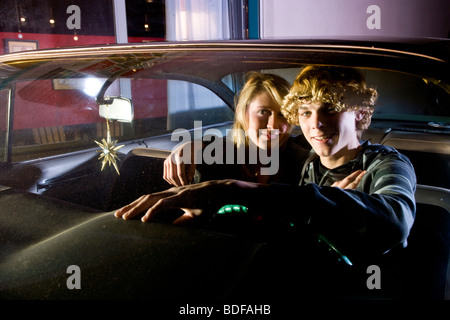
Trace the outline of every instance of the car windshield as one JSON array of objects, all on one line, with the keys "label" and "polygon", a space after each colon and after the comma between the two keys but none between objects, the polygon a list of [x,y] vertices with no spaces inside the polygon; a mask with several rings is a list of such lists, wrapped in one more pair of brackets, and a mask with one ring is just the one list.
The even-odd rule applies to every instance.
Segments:
[{"label": "car windshield", "polygon": [[[310,298],[371,299],[450,296],[449,285],[450,169],[450,72],[448,62],[448,40],[429,39],[377,40],[278,40],[158,42],[25,51],[0,55],[0,248],[0,296],[10,299],[127,299],[178,300],[182,297],[237,300],[249,297],[291,297],[292,282],[310,296],[310,288],[317,292]],[[346,77],[347,68],[357,69],[378,93],[373,115],[334,112],[326,103],[297,113],[295,92],[288,96],[292,114],[303,127],[295,126],[291,132],[276,104],[263,91],[245,90],[240,101],[247,103],[235,120],[235,101],[253,71],[284,77],[277,94],[285,94],[300,72],[310,66],[337,68],[333,75]],[[330,91],[351,104],[355,91],[339,84]],[[381,266],[382,290],[372,290],[370,268]],[[70,269],[76,267],[82,290],[72,290]],[[361,130],[361,148],[356,148],[359,135],[353,128]],[[225,143],[227,134],[234,143]]]},{"label": "car windshield", "polygon": [[[79,57],[59,58],[13,62],[2,66],[2,84],[0,92],[0,158],[14,162],[26,161],[78,150],[98,147],[94,142],[106,136],[106,120],[99,116],[98,94],[102,91],[104,96],[125,96],[132,101],[134,119],[130,122],[111,121],[110,126],[112,138],[121,142],[129,141],[150,147],[170,149],[170,145],[154,145],[153,137],[169,134],[178,129],[193,129],[197,123],[204,127],[215,126],[223,132],[231,126],[234,117],[233,100],[243,83],[246,72],[255,71],[279,74],[291,83],[304,64],[299,57],[280,52],[276,53],[220,51],[191,52],[128,54],[96,58]],[[450,111],[449,84],[443,79],[402,71],[360,67],[370,85],[378,89],[379,96],[371,128],[400,128],[406,131],[434,131],[449,135]]]}]

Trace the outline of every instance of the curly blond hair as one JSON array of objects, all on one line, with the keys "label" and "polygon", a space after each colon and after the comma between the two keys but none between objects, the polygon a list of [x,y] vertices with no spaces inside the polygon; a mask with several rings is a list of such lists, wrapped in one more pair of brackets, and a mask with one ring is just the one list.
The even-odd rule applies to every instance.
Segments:
[{"label": "curly blond hair", "polygon": [[281,111],[290,124],[299,125],[298,109],[302,104],[309,103],[322,103],[331,104],[337,112],[350,111],[362,111],[363,116],[362,119],[356,122],[356,130],[360,134],[369,127],[374,109],[374,105],[378,95],[376,89],[367,87],[364,76],[359,72],[352,68],[331,67],[317,66],[307,66],[298,74],[289,92],[284,99]]}]

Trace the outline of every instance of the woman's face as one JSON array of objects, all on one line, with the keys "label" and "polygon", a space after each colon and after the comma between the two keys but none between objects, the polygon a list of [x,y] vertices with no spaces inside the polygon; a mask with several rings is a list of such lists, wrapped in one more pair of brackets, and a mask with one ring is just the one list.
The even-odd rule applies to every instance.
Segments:
[{"label": "woman's face", "polygon": [[283,116],[280,110],[280,106],[271,97],[267,92],[262,92],[254,97],[247,108],[247,119],[248,127],[246,132],[252,142],[260,148],[265,149],[270,148],[273,143],[278,142],[280,146],[286,141],[289,136],[291,127],[292,127]]}]

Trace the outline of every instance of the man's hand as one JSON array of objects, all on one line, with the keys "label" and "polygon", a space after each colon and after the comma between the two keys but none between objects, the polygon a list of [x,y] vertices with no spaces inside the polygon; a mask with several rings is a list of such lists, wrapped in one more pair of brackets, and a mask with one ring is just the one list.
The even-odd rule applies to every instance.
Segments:
[{"label": "man's hand", "polygon": [[337,181],[333,183],[332,187],[338,187],[342,189],[356,189],[356,188],[360,182],[366,172],[366,171],[361,170],[357,170],[342,180],[341,181]]},{"label": "man's hand", "polygon": [[[215,212],[225,204],[238,203],[243,200],[251,203],[260,202],[261,198],[255,196],[254,192],[249,193],[250,190],[264,186],[269,187],[268,185],[236,180],[215,180],[194,184],[171,188],[167,190],[142,196],[133,202],[121,208],[114,213],[117,218],[121,217],[126,220],[132,219],[142,215],[141,221],[146,222],[152,220],[156,220],[176,223],[180,223],[202,215],[204,210]],[[355,189],[364,175],[365,171],[358,170],[348,176],[344,179],[333,184],[332,186],[347,189]],[[177,210],[174,217],[174,210]]]},{"label": "man's hand", "polygon": [[[241,182],[233,180],[218,180],[216,181],[206,181],[201,183],[178,187],[174,187],[167,190],[142,196],[130,204],[123,207],[115,212],[116,217],[121,217],[126,220],[132,219],[144,214],[141,219],[142,223],[152,220],[159,220],[169,222],[180,223],[201,215],[205,209],[207,210],[216,211],[223,205],[230,201],[232,202],[237,187],[244,192],[245,186],[250,183]],[[178,212],[174,217],[173,212],[178,208]]]}]

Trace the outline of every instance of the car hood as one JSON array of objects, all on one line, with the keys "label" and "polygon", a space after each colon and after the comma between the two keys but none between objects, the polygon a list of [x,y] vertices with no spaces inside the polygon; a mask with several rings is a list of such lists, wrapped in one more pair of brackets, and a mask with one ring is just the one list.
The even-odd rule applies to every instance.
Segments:
[{"label": "car hood", "polygon": [[[114,217],[112,212],[100,212],[63,202],[24,192],[19,192],[12,189],[5,189],[0,192],[0,208],[10,208],[9,214],[0,214],[0,243],[2,255],[0,265],[0,298],[5,299],[139,299],[177,300],[187,296],[210,299],[223,299],[229,294],[240,280],[257,251],[261,248],[261,244],[236,237],[204,230],[157,223],[143,223],[138,220],[126,221]],[[81,289],[69,289],[67,283],[71,273],[69,267],[74,265],[79,267]]]}]

